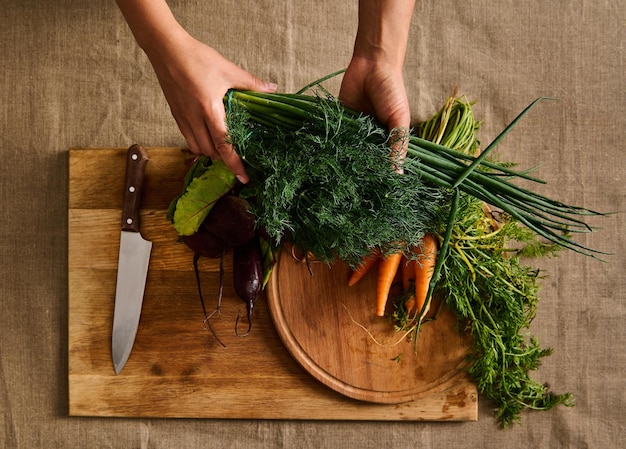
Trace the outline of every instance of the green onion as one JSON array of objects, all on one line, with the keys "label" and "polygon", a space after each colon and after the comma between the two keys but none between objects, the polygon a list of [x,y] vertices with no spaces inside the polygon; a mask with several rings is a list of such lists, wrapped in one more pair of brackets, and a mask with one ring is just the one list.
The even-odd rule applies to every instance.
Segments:
[{"label": "green onion", "polygon": [[[442,189],[458,189],[479,199],[499,209],[549,241],[583,254],[595,257],[600,252],[572,240],[569,236],[570,232],[588,232],[592,229],[582,221],[581,216],[602,215],[598,212],[584,208],[565,204],[514,184],[513,179],[521,179],[544,183],[522,171],[511,170],[510,165],[488,160],[487,156],[504,137],[534,105],[544,98],[539,98],[532,103],[479,155],[467,154],[475,151],[478,145],[474,135],[476,123],[470,113],[469,102],[455,102],[442,110],[446,122],[454,125],[444,127],[446,133],[441,135],[441,129],[435,129],[433,124],[441,120],[441,116],[422,126],[421,135],[410,135],[404,168],[413,171],[417,177]],[[330,135],[330,128],[336,129],[341,126],[363,127],[372,128],[364,133],[367,142],[356,140],[352,144],[357,148],[365,144],[385,145],[387,133],[385,127],[373,119],[344,107],[333,98],[300,93],[294,94],[273,94],[231,90],[224,99],[227,110],[244,109],[254,124],[250,132],[270,133],[280,131],[283,141],[289,135],[296,140],[304,133],[318,132],[321,146]]]}]

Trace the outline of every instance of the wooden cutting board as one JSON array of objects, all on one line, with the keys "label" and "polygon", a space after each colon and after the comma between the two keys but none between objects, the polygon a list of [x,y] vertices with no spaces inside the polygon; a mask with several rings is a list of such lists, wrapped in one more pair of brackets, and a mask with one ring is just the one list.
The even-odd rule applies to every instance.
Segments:
[{"label": "wooden cutting board", "polygon": [[[345,264],[337,262],[331,265],[312,262],[306,263],[287,248],[281,253],[269,286],[267,298],[273,320],[284,344],[296,360],[314,377],[331,388],[349,397],[366,401],[392,404],[420,399],[447,388],[465,375],[466,359],[471,343],[469,334],[460,332],[457,318],[449,309],[440,305],[440,301],[434,301],[419,334],[417,342],[410,341],[405,334],[396,332],[389,318],[374,315],[377,276],[375,268],[353,287],[346,285],[351,271]],[[393,313],[391,299],[387,305],[388,313]]]},{"label": "wooden cutting board", "polygon": [[[179,148],[147,148],[150,159],[147,166],[142,214],[142,233],[153,245],[142,314],[132,354],[120,375],[115,375],[111,358],[111,334],[119,240],[119,226],[124,178],[126,148],[75,148],[69,150],[69,314],[68,321],[69,379],[69,414],[75,416],[347,420],[477,420],[477,392],[474,384],[453,368],[458,364],[459,351],[437,341],[435,326],[426,357],[444,373],[440,379],[424,372],[424,365],[417,365],[417,372],[425,376],[425,383],[409,387],[415,399],[399,403],[369,402],[331,385],[295,356],[285,332],[294,333],[290,321],[282,322],[276,310],[301,287],[289,287],[290,269],[280,267],[273,279],[271,301],[276,325],[264,296],[256,303],[253,330],[247,337],[237,337],[234,332],[235,318],[245,307],[236,297],[232,286],[231,257],[226,257],[222,314],[212,321],[214,329],[226,346],[222,347],[204,327],[190,251],[177,241],[177,234],[164,216],[170,200],[180,191],[187,155]],[[208,307],[214,307],[218,291],[219,261],[202,259],[200,263],[202,287]],[[361,390],[380,390],[367,379],[369,370],[363,370]],[[315,314],[311,313],[305,318],[311,323],[315,322]]]}]

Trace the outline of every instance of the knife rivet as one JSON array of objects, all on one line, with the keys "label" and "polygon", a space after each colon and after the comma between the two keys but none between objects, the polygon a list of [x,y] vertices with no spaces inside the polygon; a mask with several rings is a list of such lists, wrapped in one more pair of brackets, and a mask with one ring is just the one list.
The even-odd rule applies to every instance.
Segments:
[{"label": "knife rivet", "polygon": [[128,190],[129,190],[130,193],[134,193],[136,189],[135,188],[134,186],[129,186]]},{"label": "knife rivet", "polygon": [[134,152],[131,156],[132,160],[136,160],[138,159],[138,155],[135,153]]},{"label": "knife rivet", "polygon": [[127,218],[126,223],[129,225],[133,223],[133,219],[131,218]]}]

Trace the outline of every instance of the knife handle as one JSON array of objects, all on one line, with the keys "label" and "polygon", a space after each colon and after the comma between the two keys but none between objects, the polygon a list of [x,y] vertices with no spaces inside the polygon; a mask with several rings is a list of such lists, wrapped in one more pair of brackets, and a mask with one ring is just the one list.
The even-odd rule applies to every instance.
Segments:
[{"label": "knife handle", "polygon": [[145,167],[149,159],[146,151],[141,145],[135,144],[128,149],[126,162],[125,189],[124,198],[122,208],[122,216],[121,227],[123,231],[140,232],[140,210],[142,193],[143,189],[144,173]]}]

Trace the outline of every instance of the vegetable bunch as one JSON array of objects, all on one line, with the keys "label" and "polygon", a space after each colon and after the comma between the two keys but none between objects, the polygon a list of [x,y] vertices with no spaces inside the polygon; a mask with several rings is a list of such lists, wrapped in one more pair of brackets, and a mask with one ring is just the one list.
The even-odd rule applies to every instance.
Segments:
[{"label": "vegetable bunch", "polygon": [[[497,416],[503,425],[518,420],[521,409],[547,409],[559,404],[572,405],[571,394],[554,394],[527,376],[549,352],[523,333],[535,316],[538,272],[522,265],[519,258],[527,254],[546,255],[565,248],[596,257],[598,252],[573,240],[573,233],[592,231],[583,218],[600,213],[563,203],[514,184],[516,179],[544,183],[526,171],[515,171],[510,163],[500,163],[490,158],[490,152],[540,98],[527,107],[479,156],[476,132],[481,124],[474,119],[470,103],[452,96],[439,112],[408,135],[408,153],[403,160],[391,160],[389,133],[375,119],[344,107],[330,95],[269,94],[231,90],[224,99],[230,138],[245,163],[252,182],[241,187],[229,176],[211,179],[196,173],[170,215],[180,234],[195,233],[212,205],[203,195],[213,198],[235,191],[248,200],[262,241],[278,246],[288,241],[310,256],[329,263],[339,258],[354,268],[353,284],[374,265],[380,265],[376,314],[384,315],[389,286],[399,272],[406,295],[397,300],[393,314],[397,329],[416,339],[433,295],[438,293],[457,314],[474,341],[469,372],[482,393],[497,403]],[[485,209],[487,205],[498,213],[498,223]],[[402,175],[391,169],[402,166]]]},{"label": "vegetable bunch", "polygon": [[[542,237],[561,246],[588,255],[594,255],[598,252],[570,238],[571,233],[592,231],[581,217],[600,213],[585,208],[568,205],[513,184],[515,178],[544,183],[525,172],[512,170],[510,165],[488,161],[487,156],[510,130],[540,99],[530,104],[478,157],[413,134],[409,137],[407,157],[395,163],[403,166],[404,175],[384,174],[389,167],[389,143],[386,129],[372,118],[346,108],[332,98],[302,94],[269,94],[252,92],[230,91],[225,100],[229,128],[232,141],[252,171],[254,184],[258,186],[260,205],[256,210],[259,221],[277,242],[286,237],[325,261],[336,255],[354,266],[357,254],[362,258],[370,248],[401,241],[408,247],[416,244],[434,223],[440,223],[456,190],[470,195],[500,209]],[[368,234],[355,217],[340,222],[348,216],[333,214],[346,208],[358,214],[364,211],[379,219],[374,230],[383,234],[382,241],[361,237]],[[416,203],[414,195],[419,195],[422,205]],[[403,214],[411,209],[413,214],[409,216]],[[466,145],[473,146],[476,142],[468,141]],[[338,234],[346,235],[344,242]]]}]

